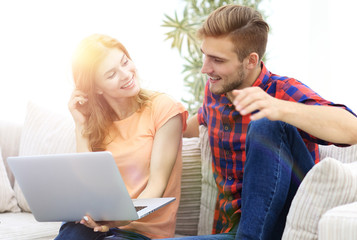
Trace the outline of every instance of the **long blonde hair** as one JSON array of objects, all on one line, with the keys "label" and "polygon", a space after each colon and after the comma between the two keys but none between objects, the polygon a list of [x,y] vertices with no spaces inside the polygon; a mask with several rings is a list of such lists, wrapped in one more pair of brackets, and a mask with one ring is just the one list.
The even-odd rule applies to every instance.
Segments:
[{"label": "long blonde hair", "polygon": [[[84,110],[86,119],[86,123],[82,133],[84,137],[88,138],[90,151],[101,151],[105,150],[106,146],[109,142],[107,141],[110,128],[117,117],[114,111],[107,102],[102,95],[96,93],[95,80],[95,74],[99,65],[107,55],[110,49],[116,48],[124,52],[124,53],[131,61],[131,57],[125,47],[117,40],[106,35],[94,34],[81,41],[73,56],[72,65],[72,70],[74,82],[77,89],[87,94],[88,101],[87,102]],[[136,98],[141,110],[149,101],[151,93],[141,88]]]}]

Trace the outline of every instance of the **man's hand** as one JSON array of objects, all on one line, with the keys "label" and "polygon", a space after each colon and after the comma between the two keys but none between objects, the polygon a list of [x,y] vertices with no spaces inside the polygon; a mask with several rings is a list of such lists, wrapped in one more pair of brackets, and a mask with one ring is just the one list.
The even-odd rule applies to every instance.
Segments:
[{"label": "man's hand", "polygon": [[250,87],[240,90],[235,90],[232,92],[233,98],[233,102],[232,102],[235,106],[236,110],[240,112],[242,116],[252,113],[251,117],[250,115],[251,120],[257,120],[265,117],[272,121],[281,120],[283,116],[282,111],[284,105],[284,101],[273,97],[268,94],[259,87]]}]

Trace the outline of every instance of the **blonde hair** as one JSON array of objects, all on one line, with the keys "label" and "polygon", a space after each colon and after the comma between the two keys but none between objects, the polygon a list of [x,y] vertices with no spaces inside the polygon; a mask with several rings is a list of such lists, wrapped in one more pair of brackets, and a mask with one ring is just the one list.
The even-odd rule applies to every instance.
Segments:
[{"label": "blonde hair", "polygon": [[224,37],[229,36],[235,47],[239,60],[242,61],[251,53],[256,52],[259,56],[261,60],[266,49],[269,27],[267,23],[263,19],[260,13],[256,10],[250,7],[238,5],[227,5],[219,8],[212,12],[205,21],[202,27],[198,31],[198,38],[211,37]]},{"label": "blonde hair", "polygon": [[[131,61],[131,57],[126,49],[120,42],[113,38],[105,35],[98,34],[94,34],[81,41],[73,56],[72,65],[72,70],[74,82],[77,89],[87,94],[88,101],[87,102],[84,109],[86,120],[86,124],[82,133],[84,137],[88,138],[90,151],[104,151],[108,142],[109,130],[117,117],[114,111],[107,102],[102,95],[96,93],[95,80],[95,74],[99,65],[107,55],[110,49],[116,48],[124,52],[124,53]],[[150,102],[150,96],[152,93],[141,88],[136,98],[136,99],[141,109]]]}]

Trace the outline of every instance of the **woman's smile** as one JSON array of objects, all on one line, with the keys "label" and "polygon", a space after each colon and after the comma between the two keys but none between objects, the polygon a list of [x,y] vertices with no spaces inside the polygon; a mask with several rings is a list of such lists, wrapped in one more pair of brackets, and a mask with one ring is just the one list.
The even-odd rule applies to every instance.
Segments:
[{"label": "woman's smile", "polygon": [[133,77],[131,80],[129,80],[126,84],[121,87],[121,89],[126,89],[131,88],[135,86],[135,82]]}]

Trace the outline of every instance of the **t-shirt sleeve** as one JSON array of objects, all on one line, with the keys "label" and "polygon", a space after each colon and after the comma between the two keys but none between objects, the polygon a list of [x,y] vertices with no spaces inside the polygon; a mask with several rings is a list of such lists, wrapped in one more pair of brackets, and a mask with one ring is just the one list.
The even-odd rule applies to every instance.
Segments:
[{"label": "t-shirt sleeve", "polygon": [[154,97],[152,101],[152,112],[156,131],[162,127],[168,120],[175,116],[179,114],[181,114],[182,118],[183,127],[182,131],[185,131],[187,126],[187,122],[188,113],[183,105],[168,95],[163,93]]}]

